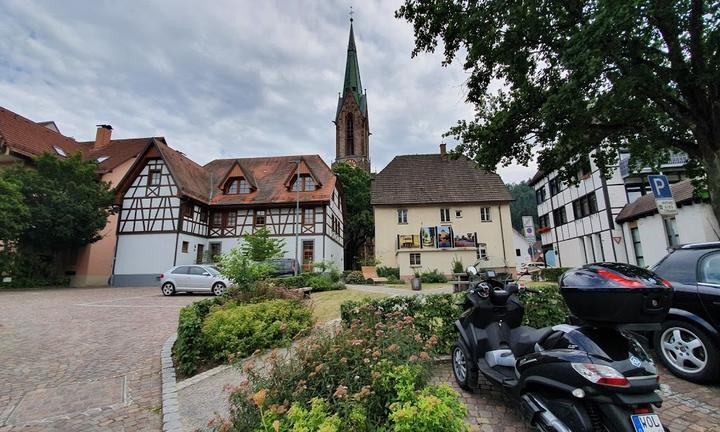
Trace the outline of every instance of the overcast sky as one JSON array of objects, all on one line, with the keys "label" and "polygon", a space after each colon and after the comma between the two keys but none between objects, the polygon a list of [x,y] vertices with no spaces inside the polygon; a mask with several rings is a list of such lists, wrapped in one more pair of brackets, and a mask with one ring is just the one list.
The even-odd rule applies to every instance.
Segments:
[{"label": "overcast sky", "polygon": [[[36,121],[55,120],[63,134],[82,140],[94,140],[95,124],[108,123],[114,127],[113,138],[165,136],[169,144],[203,165],[214,158],[318,153],[329,163],[334,159],[335,141],[334,118],[338,92],[342,90],[349,26],[349,1],[242,1],[238,0],[70,1],[4,0],[0,2],[0,105]],[[355,1],[354,25],[362,82],[367,91],[371,133],[370,146],[373,171],[380,171],[396,154],[437,153],[442,134],[459,119],[472,117],[472,107],[464,102],[466,75],[457,64],[443,69],[439,55],[423,54],[411,60],[413,40],[411,25],[392,16],[400,1]],[[498,170],[507,183],[531,178],[535,167],[512,166]]]}]

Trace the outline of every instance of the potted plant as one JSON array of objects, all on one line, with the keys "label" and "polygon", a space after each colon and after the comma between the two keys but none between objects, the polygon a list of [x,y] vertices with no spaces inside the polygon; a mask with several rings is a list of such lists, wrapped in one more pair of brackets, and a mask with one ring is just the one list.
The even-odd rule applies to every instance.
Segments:
[{"label": "potted plant", "polygon": [[411,280],[411,286],[412,290],[419,291],[421,290],[421,277],[420,272],[417,268],[415,271],[414,269],[414,275],[412,279]]}]

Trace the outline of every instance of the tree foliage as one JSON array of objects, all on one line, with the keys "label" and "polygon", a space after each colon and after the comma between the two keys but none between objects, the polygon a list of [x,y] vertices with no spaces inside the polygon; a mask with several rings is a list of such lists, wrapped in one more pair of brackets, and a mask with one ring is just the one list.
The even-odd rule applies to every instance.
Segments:
[{"label": "tree foliage", "polygon": [[469,72],[467,101],[475,105],[477,115],[471,121],[462,120],[448,133],[463,141],[458,150],[490,170],[499,163],[528,163],[538,147],[540,168],[547,172],[557,168],[562,179],[573,183],[578,159],[591,153],[601,170],[617,162],[619,148],[630,150],[631,162],[641,162],[656,167],[672,152],[685,151],[693,161],[691,166],[699,175],[704,170],[716,217],[720,214],[720,2],[708,0],[567,0],[563,1],[447,0],[427,1],[407,0],[395,15],[413,23],[416,42],[413,54],[435,50],[441,40],[445,66],[453,61],[459,53],[466,54],[462,66]]},{"label": "tree foliage", "polygon": [[24,200],[18,184],[4,177],[0,177],[0,242],[7,244],[17,240],[21,233],[28,227],[29,210]]},{"label": "tree foliage", "polygon": [[510,203],[511,211],[512,226],[517,230],[522,232],[523,229],[522,216],[532,216],[536,225],[538,221],[537,207],[534,188],[528,185],[526,181],[514,184],[509,184],[508,188],[514,200]]},{"label": "tree foliage", "polygon": [[28,226],[20,234],[19,241],[23,248],[29,248],[35,251],[53,254],[81,247],[100,239],[99,232],[106,225],[113,201],[113,194],[108,183],[98,181],[96,171],[97,167],[96,163],[83,161],[79,153],[65,158],[59,158],[44,154],[36,158],[34,167],[13,166],[2,174],[4,179],[17,185],[25,203],[29,210]]},{"label": "tree foliage", "polygon": [[283,239],[275,239],[270,237],[270,231],[264,227],[257,230],[252,234],[243,235],[244,242],[241,247],[241,253],[253,261],[260,262],[275,258],[283,255],[285,243]]},{"label": "tree foliage", "polygon": [[344,215],[344,239],[345,261],[347,269],[361,255],[360,251],[374,235],[374,221],[371,202],[371,175],[360,168],[344,163],[339,163],[334,168],[343,195],[345,208]]}]

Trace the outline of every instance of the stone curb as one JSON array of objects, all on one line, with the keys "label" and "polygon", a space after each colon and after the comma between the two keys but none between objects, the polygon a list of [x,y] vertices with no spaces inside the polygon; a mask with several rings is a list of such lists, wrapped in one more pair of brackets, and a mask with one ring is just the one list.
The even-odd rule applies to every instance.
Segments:
[{"label": "stone curb", "polygon": [[177,395],[176,378],[172,357],[172,349],[177,338],[177,332],[166,340],[161,351],[162,397],[162,428],[163,432],[179,432],[182,430],[179,412],[179,407]]}]

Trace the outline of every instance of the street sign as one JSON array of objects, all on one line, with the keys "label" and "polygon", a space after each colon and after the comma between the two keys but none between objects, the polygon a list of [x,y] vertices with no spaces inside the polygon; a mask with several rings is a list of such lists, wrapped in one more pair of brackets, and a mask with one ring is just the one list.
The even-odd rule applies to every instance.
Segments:
[{"label": "street sign", "polygon": [[534,225],[534,221],[532,216],[522,216],[523,228],[523,233],[525,237],[526,241],[532,245],[536,240]]},{"label": "street sign", "polygon": [[676,204],[672,194],[672,191],[667,177],[663,175],[649,175],[648,179],[650,186],[655,197],[656,205],[661,216],[673,216],[678,213]]}]

